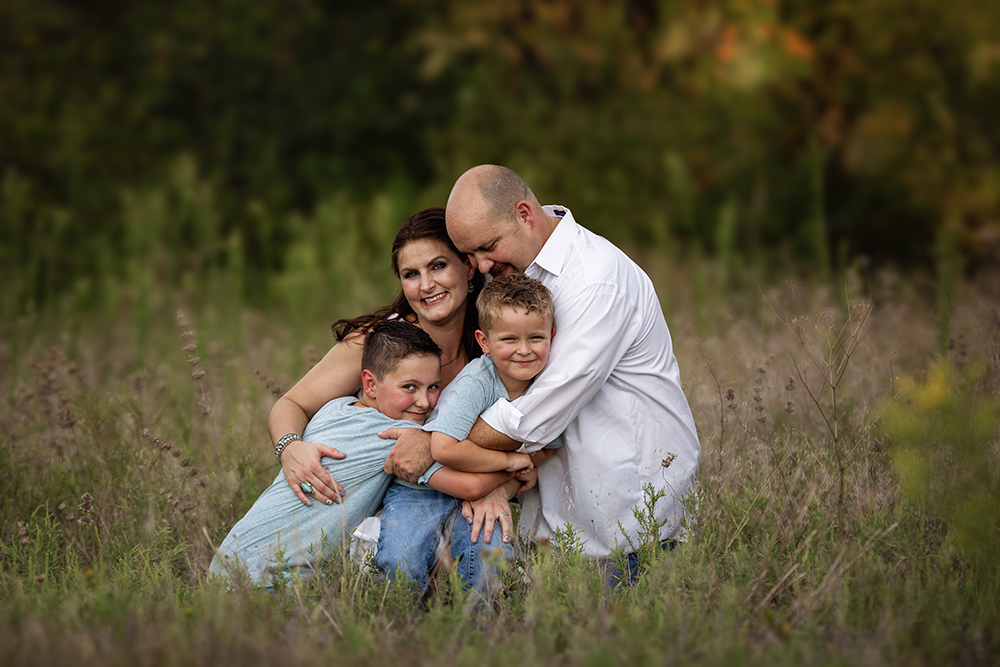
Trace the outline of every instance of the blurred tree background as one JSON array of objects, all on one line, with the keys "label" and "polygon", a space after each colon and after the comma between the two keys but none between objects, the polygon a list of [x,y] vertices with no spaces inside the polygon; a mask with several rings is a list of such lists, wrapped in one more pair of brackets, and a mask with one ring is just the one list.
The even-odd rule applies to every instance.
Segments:
[{"label": "blurred tree background", "polygon": [[672,253],[750,257],[764,266],[836,267],[860,256],[905,267],[932,262],[934,248],[959,246],[969,271],[1000,259],[1000,4],[973,0],[678,0],[511,0],[501,3],[430,0],[379,2],[292,0],[139,3],[116,0],[0,0],[0,275],[4,316],[26,312],[68,295],[83,304],[168,285],[197,284],[204,276],[225,275],[250,300],[298,286],[296,273],[339,261],[344,271],[363,263],[362,277],[386,272],[389,238],[406,215],[426,205],[443,205],[453,179],[472,164],[497,161],[520,171],[544,201],[571,206],[582,223],[622,245]]}]

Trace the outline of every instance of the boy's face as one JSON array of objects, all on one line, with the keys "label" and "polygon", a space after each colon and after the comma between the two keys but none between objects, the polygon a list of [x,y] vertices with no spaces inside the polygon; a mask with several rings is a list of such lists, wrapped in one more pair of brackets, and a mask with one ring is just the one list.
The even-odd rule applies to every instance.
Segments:
[{"label": "boy's face", "polygon": [[499,373],[509,378],[520,381],[532,380],[544,367],[548,358],[554,329],[551,319],[537,312],[511,308],[502,308],[495,319],[493,328],[488,332],[476,331],[477,340],[485,353],[490,355]]},{"label": "boy's face", "polygon": [[422,425],[436,405],[440,390],[440,357],[433,355],[412,355],[403,359],[393,371],[389,372],[380,380],[367,369],[362,372],[363,389],[368,397],[374,400],[378,410],[390,418],[411,421]]}]

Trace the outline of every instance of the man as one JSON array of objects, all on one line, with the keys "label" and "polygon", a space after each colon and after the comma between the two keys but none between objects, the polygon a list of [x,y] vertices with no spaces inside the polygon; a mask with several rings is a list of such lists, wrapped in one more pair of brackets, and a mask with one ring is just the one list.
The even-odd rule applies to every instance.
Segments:
[{"label": "man", "polygon": [[445,209],[448,232],[458,249],[468,254],[482,272],[498,276],[517,270],[541,281],[552,292],[558,334],[553,339],[549,362],[527,393],[513,401],[500,401],[483,415],[469,437],[480,446],[509,450],[523,441],[530,453],[563,432],[565,444],[538,472],[538,488],[522,496],[522,524],[542,539],[555,528],[570,524],[581,530],[586,554],[599,559],[628,544],[618,525],[635,541],[639,527],[631,509],[641,503],[644,482],[667,492],[657,507],[659,518],[666,520],[659,537],[665,542],[682,538],[683,499],[694,491],[700,448],[692,415],[682,390],[670,335],[651,281],[634,262],[607,240],[579,226],[568,209],[558,206],[542,207],[522,179],[512,170],[497,165],[481,165],[466,172],[456,181]]}]

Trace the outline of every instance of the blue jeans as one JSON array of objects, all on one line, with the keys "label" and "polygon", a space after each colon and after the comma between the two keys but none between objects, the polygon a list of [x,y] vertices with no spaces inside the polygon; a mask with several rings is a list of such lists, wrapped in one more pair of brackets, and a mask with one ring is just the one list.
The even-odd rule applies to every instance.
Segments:
[{"label": "blue jeans", "polygon": [[485,542],[485,533],[482,531],[476,544],[471,542],[471,527],[461,515],[462,501],[432,489],[417,489],[398,483],[389,486],[383,501],[383,513],[377,553],[375,559],[380,572],[391,579],[401,572],[417,583],[421,595],[426,591],[431,570],[436,560],[439,535],[448,537],[451,556],[457,563],[457,570],[466,589],[472,587],[478,592],[484,594],[497,584],[495,573],[486,560],[491,553],[499,548],[504,559],[513,559],[513,546],[502,543],[502,531],[499,521],[495,524],[490,545]]},{"label": "blue jeans", "polygon": [[[615,588],[620,585],[624,584],[630,587],[635,585],[643,569],[639,560],[638,554],[634,552],[629,552],[626,557],[625,564],[626,571],[624,573],[619,570],[613,558],[607,560],[604,575],[605,584],[607,588]],[[675,540],[668,539],[660,542],[660,546],[663,551],[673,551],[677,544]]]}]

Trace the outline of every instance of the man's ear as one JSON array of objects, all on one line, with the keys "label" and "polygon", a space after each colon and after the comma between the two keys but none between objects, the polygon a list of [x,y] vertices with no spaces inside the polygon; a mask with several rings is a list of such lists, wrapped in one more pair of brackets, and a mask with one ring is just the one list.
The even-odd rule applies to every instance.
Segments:
[{"label": "man's ear", "polygon": [[378,381],[370,370],[364,369],[361,376],[362,382],[362,388],[366,396],[372,399],[376,399],[378,385]]},{"label": "man's ear", "polygon": [[475,332],[475,336],[476,340],[480,346],[484,354],[489,354],[489,348],[488,339],[484,332],[478,329]]},{"label": "man's ear", "polygon": [[519,222],[525,224],[529,229],[533,228],[535,223],[534,212],[530,203],[525,200],[521,200],[515,205],[516,217]]}]

